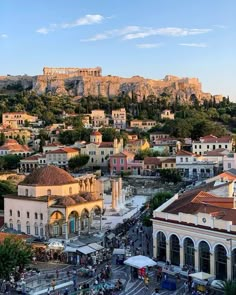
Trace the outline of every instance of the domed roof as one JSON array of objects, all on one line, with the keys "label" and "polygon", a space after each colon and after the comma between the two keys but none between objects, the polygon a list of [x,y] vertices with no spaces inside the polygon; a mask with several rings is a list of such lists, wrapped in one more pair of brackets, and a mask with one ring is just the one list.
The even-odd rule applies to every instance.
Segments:
[{"label": "domed roof", "polygon": [[67,184],[76,183],[77,181],[67,172],[66,171],[55,166],[47,166],[36,169],[21,182],[20,185],[30,185],[49,186],[63,185]]}]

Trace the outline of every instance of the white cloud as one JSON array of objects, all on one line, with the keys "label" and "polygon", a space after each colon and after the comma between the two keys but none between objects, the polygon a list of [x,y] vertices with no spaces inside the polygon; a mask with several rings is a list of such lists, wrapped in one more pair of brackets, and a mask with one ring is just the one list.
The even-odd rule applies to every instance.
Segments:
[{"label": "white cloud", "polygon": [[221,29],[226,29],[228,27],[224,25],[215,24],[217,25],[212,25],[215,27]]},{"label": "white cloud", "polygon": [[172,27],[169,27],[165,28],[161,28],[157,29],[149,28],[143,28],[139,31],[141,32],[126,34],[124,37],[125,40],[129,40],[134,39],[143,38],[151,36],[159,35],[166,36],[171,36],[175,37],[193,35],[202,34],[207,33],[211,31],[211,29],[194,29],[180,28]]},{"label": "white cloud", "polygon": [[120,29],[116,29],[103,32],[91,37],[91,38],[80,40],[83,41],[96,41],[101,40],[108,39],[121,36],[123,40],[141,39],[146,37],[158,35],[167,36],[171,36],[175,37],[193,35],[203,34],[207,33],[211,31],[211,29],[194,29],[180,28],[172,27],[160,28],[156,28],[156,29],[148,27],[132,26],[128,26]]},{"label": "white cloud", "polygon": [[1,33],[0,38],[4,38],[2,39],[7,38],[8,38],[8,35],[6,34],[2,34]]},{"label": "white cloud", "polygon": [[207,44],[203,43],[181,43],[178,45],[182,46],[193,47],[206,48],[207,46]]},{"label": "white cloud", "polygon": [[104,19],[104,17],[103,16],[98,14],[93,15],[87,14],[89,15],[85,15],[85,16],[78,19],[73,22],[69,23],[57,24],[51,24],[47,27],[42,27],[35,31],[38,33],[43,34],[47,34],[56,30],[57,29],[66,29],[75,27],[80,26],[96,24],[101,23]]},{"label": "white cloud", "polygon": [[157,48],[161,46],[163,44],[159,43],[145,43],[143,44],[138,44],[136,45],[138,48],[145,49]]}]

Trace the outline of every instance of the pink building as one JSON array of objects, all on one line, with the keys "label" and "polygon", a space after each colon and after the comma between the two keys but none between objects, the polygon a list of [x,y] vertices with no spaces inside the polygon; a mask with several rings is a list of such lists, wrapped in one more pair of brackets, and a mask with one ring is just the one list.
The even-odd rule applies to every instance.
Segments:
[{"label": "pink building", "polygon": [[128,170],[128,166],[129,162],[133,161],[134,157],[134,155],[135,154],[124,151],[111,156],[110,157],[110,171],[111,175],[114,174],[119,174],[122,172],[127,172]]}]

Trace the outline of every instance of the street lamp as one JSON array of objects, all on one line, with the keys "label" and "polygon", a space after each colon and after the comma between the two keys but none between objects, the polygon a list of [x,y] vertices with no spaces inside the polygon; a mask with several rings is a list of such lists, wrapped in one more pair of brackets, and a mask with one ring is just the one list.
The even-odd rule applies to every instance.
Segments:
[{"label": "street lamp", "polygon": [[228,238],[225,240],[230,242],[230,271],[231,271],[230,276],[231,282],[233,279],[233,260],[232,253],[233,255],[232,246],[232,238]]}]

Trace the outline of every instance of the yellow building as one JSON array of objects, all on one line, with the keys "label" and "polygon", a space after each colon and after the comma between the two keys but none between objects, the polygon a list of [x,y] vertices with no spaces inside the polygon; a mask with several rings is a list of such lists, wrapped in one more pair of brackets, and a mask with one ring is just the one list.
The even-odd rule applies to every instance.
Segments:
[{"label": "yellow building", "polygon": [[3,126],[9,127],[12,128],[17,128],[20,126],[24,126],[26,122],[32,123],[37,121],[38,119],[38,117],[36,116],[32,116],[28,114],[25,112],[9,112],[7,113],[3,113],[2,116],[2,122]]},{"label": "yellow building", "polygon": [[74,236],[76,233],[79,237],[82,232],[90,233],[92,223],[95,216],[100,216],[100,230],[101,228],[103,206],[103,200],[96,190],[96,181],[95,176],[87,175],[82,178],[75,179],[67,172],[55,166],[46,166],[35,170],[22,181],[18,186],[18,193],[15,195],[6,195],[4,199],[4,221],[8,227],[20,231],[36,236],[49,238],[51,237],[64,236],[67,241],[70,235]]},{"label": "yellow building", "polygon": [[148,131],[149,130],[157,124],[155,120],[138,120],[134,119],[136,120],[131,120],[130,123],[130,127],[133,128],[138,128],[144,131]]},{"label": "yellow building", "polygon": [[45,154],[46,158],[46,163],[55,165],[59,167],[67,167],[68,165],[68,161],[72,158],[79,155],[79,153],[77,149],[72,148],[68,147],[58,149],[49,151]]},{"label": "yellow building", "polygon": [[31,135],[32,132],[30,130],[26,129],[12,129],[8,128],[10,129],[3,129],[1,132],[4,134],[6,139],[16,139],[18,137],[25,141],[25,143],[28,143],[30,141]]},{"label": "yellow building", "polygon": [[126,145],[125,148],[126,151],[136,154],[139,152],[137,151],[148,149],[150,148],[150,146],[149,142],[145,139],[137,139],[135,140],[129,140]]},{"label": "yellow building", "polygon": [[176,159],[174,158],[168,158],[166,159],[162,161],[161,161],[160,165],[161,163],[161,169],[172,169],[176,168]]},{"label": "yellow building", "polygon": [[94,131],[90,136],[90,143],[87,144],[83,146],[80,150],[81,154],[86,154],[90,156],[89,161],[87,165],[90,166],[95,166],[106,167],[108,166],[109,158],[112,155],[119,153],[123,151],[123,139],[121,138],[119,142],[116,138],[115,138],[113,142],[103,142],[102,139],[102,135],[99,131]]}]

